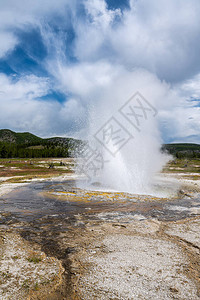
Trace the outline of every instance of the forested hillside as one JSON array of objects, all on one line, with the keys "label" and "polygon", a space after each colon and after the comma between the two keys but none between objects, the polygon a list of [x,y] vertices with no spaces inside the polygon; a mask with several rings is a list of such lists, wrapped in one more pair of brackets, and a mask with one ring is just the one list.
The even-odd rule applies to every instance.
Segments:
[{"label": "forested hillside", "polygon": [[175,144],[167,144],[163,145],[162,150],[166,151],[171,154],[177,158],[200,158],[200,146],[199,144],[185,143],[177,143]]},{"label": "forested hillside", "polygon": [[81,143],[81,141],[70,138],[61,138],[57,137],[53,138],[43,139],[32,134],[27,132],[25,133],[17,133],[6,129],[2,129],[4,130],[0,130],[0,158],[36,158],[61,157],[69,157]]}]

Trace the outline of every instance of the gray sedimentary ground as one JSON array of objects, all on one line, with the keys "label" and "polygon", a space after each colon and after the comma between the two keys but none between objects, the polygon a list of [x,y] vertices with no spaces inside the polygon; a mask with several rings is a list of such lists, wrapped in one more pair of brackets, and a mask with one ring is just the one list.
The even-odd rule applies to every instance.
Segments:
[{"label": "gray sedimentary ground", "polygon": [[2,183],[0,187],[1,202],[0,221],[1,238],[0,243],[0,299],[36,299],[41,300],[102,299],[153,299],[175,299],[186,300],[200,299],[200,206],[200,185],[198,180],[168,175],[173,177],[172,183],[178,180],[180,191],[176,197],[168,198],[161,198],[148,195],[133,195],[122,193],[91,191],[77,189],[74,185],[74,181],[48,181],[36,181],[30,185],[26,183]]},{"label": "gray sedimentary ground", "polygon": [[[79,262],[85,266],[82,273],[77,275],[78,281],[78,285],[76,284],[77,293],[79,294],[80,299],[199,299],[198,288],[199,288],[198,281],[199,270],[196,268],[196,275],[193,271],[195,264],[199,258],[199,252],[193,247],[183,246],[178,240],[171,238],[165,232],[162,222],[146,221],[135,221],[120,227],[120,223],[106,224],[105,223],[94,228],[90,227],[93,237],[91,244],[83,246],[82,250],[73,258],[75,265]],[[175,234],[171,226],[172,234]],[[95,239],[95,235],[100,238]]]}]

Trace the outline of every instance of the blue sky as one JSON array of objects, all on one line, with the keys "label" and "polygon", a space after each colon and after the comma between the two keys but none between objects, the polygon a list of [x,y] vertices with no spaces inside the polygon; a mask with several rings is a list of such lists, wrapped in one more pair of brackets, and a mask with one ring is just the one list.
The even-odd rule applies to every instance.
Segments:
[{"label": "blue sky", "polygon": [[[199,17],[200,9],[200,4],[198,0],[185,1],[177,0],[162,1],[152,0],[43,0],[0,0],[0,128],[8,128],[15,131],[29,131],[40,136],[65,136],[84,137],[87,131],[89,110],[101,101],[99,94],[105,95],[113,86],[115,80],[122,86],[124,76],[130,82],[138,82],[138,88],[158,109],[158,124],[163,142],[193,142],[200,143],[200,41],[200,21]],[[137,87],[133,84],[133,94]],[[145,87],[150,85],[148,92]]]}]

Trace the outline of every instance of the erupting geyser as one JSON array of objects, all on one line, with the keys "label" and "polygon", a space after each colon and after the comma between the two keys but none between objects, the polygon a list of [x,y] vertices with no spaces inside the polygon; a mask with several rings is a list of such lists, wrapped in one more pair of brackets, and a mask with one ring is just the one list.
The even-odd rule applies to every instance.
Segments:
[{"label": "erupting geyser", "polygon": [[155,174],[159,172],[167,161],[168,157],[160,151],[162,142],[160,136],[158,128],[158,119],[160,104],[163,99],[163,94],[166,98],[166,85],[160,82],[154,75],[142,70],[138,70],[133,72],[124,72],[123,77],[113,76],[111,81],[104,83],[101,88],[96,88],[90,96],[90,102],[89,125],[87,137],[87,143],[78,158],[78,171],[85,175],[85,180],[78,182],[78,186],[83,188],[96,188],[126,192],[133,193],[151,193],[153,188]]}]

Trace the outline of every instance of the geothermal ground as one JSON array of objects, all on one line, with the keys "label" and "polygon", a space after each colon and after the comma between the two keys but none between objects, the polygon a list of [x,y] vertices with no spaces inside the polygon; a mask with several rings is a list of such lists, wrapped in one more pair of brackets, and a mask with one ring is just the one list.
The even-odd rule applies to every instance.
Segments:
[{"label": "geothermal ground", "polygon": [[178,160],[169,164],[160,176],[161,180],[157,188],[162,197],[153,195],[137,195],[100,191],[85,190],[77,188],[75,182],[76,177],[73,172],[74,163],[72,159],[55,160],[0,160],[0,205],[0,299],[119,299],[200,299],[200,165],[200,161],[184,161]]}]

